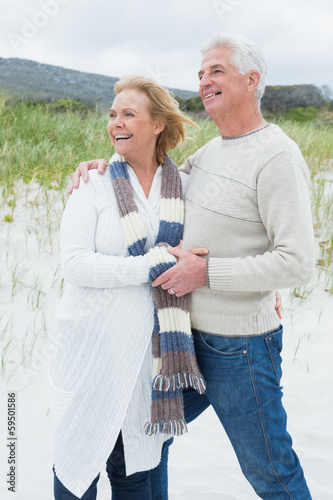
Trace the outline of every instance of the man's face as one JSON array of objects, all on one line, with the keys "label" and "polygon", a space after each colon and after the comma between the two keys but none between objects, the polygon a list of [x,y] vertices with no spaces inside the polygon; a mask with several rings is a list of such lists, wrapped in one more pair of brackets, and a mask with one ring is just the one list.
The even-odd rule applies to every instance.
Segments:
[{"label": "man's face", "polygon": [[248,75],[240,75],[234,67],[230,64],[229,60],[232,53],[230,49],[223,47],[217,47],[208,51],[203,58],[199,74],[199,93],[203,101],[206,111],[212,118],[226,114],[239,113],[247,95],[247,89]]}]

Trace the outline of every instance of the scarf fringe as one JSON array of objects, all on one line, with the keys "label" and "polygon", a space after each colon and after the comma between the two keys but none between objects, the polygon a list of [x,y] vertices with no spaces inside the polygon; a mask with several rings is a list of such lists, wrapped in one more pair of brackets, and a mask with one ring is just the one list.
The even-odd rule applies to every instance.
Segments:
[{"label": "scarf fringe", "polygon": [[148,421],[145,425],[145,433],[150,436],[158,434],[165,434],[169,435],[178,436],[182,435],[188,432],[187,426],[186,422],[184,418],[177,421],[165,421],[154,423]]},{"label": "scarf fringe", "polygon": [[171,387],[172,391],[173,390],[191,387],[196,390],[200,394],[204,394],[206,389],[206,385],[203,377],[199,377],[191,373],[187,372],[181,372],[183,373],[174,374],[170,376],[156,375],[153,381],[153,389],[160,391],[169,391]]}]

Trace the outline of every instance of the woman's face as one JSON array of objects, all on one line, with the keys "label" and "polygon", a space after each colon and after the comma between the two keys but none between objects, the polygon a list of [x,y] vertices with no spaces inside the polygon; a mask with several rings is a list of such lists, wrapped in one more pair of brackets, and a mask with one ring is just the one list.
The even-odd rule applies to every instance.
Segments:
[{"label": "woman's face", "polygon": [[114,99],[110,112],[110,118],[108,126],[108,132],[117,153],[122,155],[128,160],[135,160],[140,158],[142,154],[147,155],[156,148],[156,143],[158,135],[162,129],[157,123],[153,121],[148,110],[149,102],[149,97],[135,89],[124,89]]}]

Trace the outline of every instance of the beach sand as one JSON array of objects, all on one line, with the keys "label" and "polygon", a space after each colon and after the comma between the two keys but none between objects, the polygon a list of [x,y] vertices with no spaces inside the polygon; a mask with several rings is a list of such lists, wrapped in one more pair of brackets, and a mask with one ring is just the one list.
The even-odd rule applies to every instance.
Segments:
[{"label": "beach sand", "polygon": [[[65,196],[57,191],[49,191],[47,199],[36,183],[17,185],[14,223],[3,222],[5,211],[1,211],[0,236],[1,251],[0,266],[0,345],[2,353],[2,372],[0,398],[0,499],[31,500],[52,500],[53,429],[48,399],[47,362],[52,353],[51,342],[54,315],[62,291],[62,283],[59,265],[58,232]],[[303,301],[292,298],[288,290],[282,290],[284,335],[283,368],[284,404],[288,414],[288,428],[293,438],[295,449],[301,461],[314,500],[333,500],[333,371],[331,359],[333,348],[333,296],[326,291],[323,278],[314,280],[312,293]],[[176,439],[170,450],[169,481],[170,500],[250,500],[258,498],[242,474],[233,450],[213,410],[209,408],[194,422],[190,424],[188,434]],[[7,432],[7,407],[8,393],[16,393],[15,492],[8,491],[7,474],[9,470],[8,458],[10,450]],[[101,474],[97,500],[107,500],[110,496],[110,489],[105,472]]]}]

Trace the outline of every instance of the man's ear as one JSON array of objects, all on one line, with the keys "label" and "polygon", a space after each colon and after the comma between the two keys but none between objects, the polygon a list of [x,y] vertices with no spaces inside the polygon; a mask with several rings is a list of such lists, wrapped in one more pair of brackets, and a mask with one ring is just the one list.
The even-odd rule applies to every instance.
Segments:
[{"label": "man's ear", "polygon": [[249,92],[254,92],[256,89],[260,81],[260,75],[259,71],[255,70],[252,70],[248,73],[247,88]]}]

